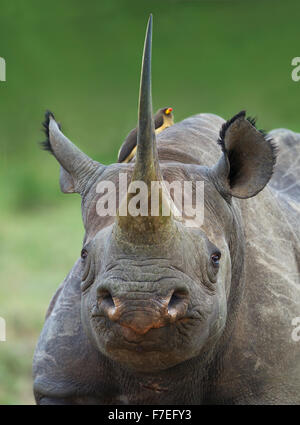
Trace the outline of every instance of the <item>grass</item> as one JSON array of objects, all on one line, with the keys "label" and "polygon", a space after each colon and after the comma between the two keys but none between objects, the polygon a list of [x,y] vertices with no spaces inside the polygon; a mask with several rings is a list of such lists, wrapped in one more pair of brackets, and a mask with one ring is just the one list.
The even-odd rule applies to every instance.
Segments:
[{"label": "grass", "polygon": [[155,0],[149,2],[138,0],[108,0],[83,2],[79,0],[53,0],[47,6],[38,0],[14,1],[2,0],[0,22],[0,56],[6,59],[7,82],[0,82],[0,314],[7,321],[7,341],[0,344],[0,404],[32,403],[31,365],[33,352],[50,298],[71,267],[80,251],[83,232],[80,215],[80,202],[78,198],[60,194],[58,182],[59,168],[54,159],[37,148],[37,142],[42,140],[41,124],[46,108],[54,111],[66,134],[94,159],[106,164],[115,161],[119,146],[130,129],[136,125],[140,64],[145,26],[150,11],[154,16],[153,55],[153,98],[155,110],[164,106],[173,106],[176,121],[199,112],[212,112],[228,118],[245,108],[250,115],[258,116],[258,126],[267,130],[281,126],[300,132],[299,106],[300,84],[291,80],[291,59],[299,54],[298,36],[300,5],[296,0],[253,0],[249,2],[234,0]]},{"label": "grass", "polygon": [[5,214],[1,216],[0,237],[1,252],[0,259],[0,297],[1,303],[0,316],[6,320],[6,342],[0,342],[0,404],[33,403],[31,370],[32,358],[38,335],[42,327],[46,309],[53,294],[79,255],[83,234],[81,219],[79,199],[70,198],[54,206],[25,213]]}]

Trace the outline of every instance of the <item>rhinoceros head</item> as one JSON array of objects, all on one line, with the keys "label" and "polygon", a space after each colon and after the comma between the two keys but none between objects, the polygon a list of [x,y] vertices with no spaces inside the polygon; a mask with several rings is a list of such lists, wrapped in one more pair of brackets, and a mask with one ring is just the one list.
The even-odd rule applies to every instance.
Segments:
[{"label": "rhinoceros head", "polygon": [[[271,177],[275,159],[273,146],[241,112],[221,127],[219,142],[222,149],[221,157],[213,167],[195,166],[158,160],[158,156],[152,114],[151,85],[151,54],[152,20],[150,16],[145,41],[140,89],[137,149],[136,159],[133,163],[104,166],[90,159],[63,135],[52,114],[48,112],[45,125],[48,136],[46,146],[54,155],[61,165],[60,185],[64,192],[79,192],[82,197],[82,213],[86,232],[81,256],[82,274],[82,323],[91,340],[104,355],[135,370],[146,372],[166,369],[198,356],[208,359],[215,347],[230,330],[231,318],[237,308],[242,288],[241,280],[244,254],[243,233],[237,198],[246,198],[256,195],[267,183]],[[141,181],[150,189],[152,181],[162,181],[162,176],[169,181],[190,179],[204,182],[204,222],[199,225],[187,226],[184,219],[177,219],[172,209],[170,215],[162,215],[162,205],[172,202],[160,185],[158,200],[158,213],[154,215],[121,214],[120,209],[128,207],[134,195],[126,190],[120,204],[117,200],[118,216],[99,217],[96,206],[100,196],[96,187],[103,181],[109,182],[117,188],[113,195],[120,192],[119,173],[126,174],[131,183]],[[151,194],[146,204],[151,205]]]}]

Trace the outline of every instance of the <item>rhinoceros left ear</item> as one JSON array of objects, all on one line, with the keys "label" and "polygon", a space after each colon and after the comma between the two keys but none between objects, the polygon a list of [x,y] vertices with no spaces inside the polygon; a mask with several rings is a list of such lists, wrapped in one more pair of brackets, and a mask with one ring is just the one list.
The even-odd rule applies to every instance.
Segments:
[{"label": "rhinoceros left ear", "polygon": [[271,178],[276,160],[276,147],[272,143],[271,139],[267,138],[263,131],[257,130],[255,126],[255,120],[246,117],[245,110],[241,112],[225,123],[223,125],[220,131],[218,142],[222,148],[223,154],[219,161],[212,170],[212,174],[216,185],[219,191],[226,197],[249,198],[254,196],[263,189]]},{"label": "rhinoceros left ear", "polygon": [[60,164],[60,186],[63,193],[82,193],[85,189],[87,183],[91,177],[99,167],[103,166],[90,158],[74,145],[62,132],[60,126],[56,121],[53,114],[47,110],[43,125],[46,136],[46,141],[42,143],[43,148],[53,154]]}]

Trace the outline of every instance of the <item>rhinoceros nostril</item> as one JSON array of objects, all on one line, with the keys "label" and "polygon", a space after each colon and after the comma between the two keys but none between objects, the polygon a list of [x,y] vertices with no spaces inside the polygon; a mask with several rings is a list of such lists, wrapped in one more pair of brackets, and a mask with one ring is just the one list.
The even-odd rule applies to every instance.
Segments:
[{"label": "rhinoceros nostril", "polygon": [[169,301],[168,308],[168,313],[171,318],[175,320],[178,319],[184,315],[186,311],[188,304],[188,293],[185,291],[179,290],[175,290],[172,295]]},{"label": "rhinoceros nostril", "polygon": [[115,306],[113,299],[110,293],[108,291],[103,298],[102,303],[106,306],[112,308],[110,307],[114,308]]},{"label": "rhinoceros nostril", "polygon": [[109,291],[107,290],[100,290],[98,294],[98,303],[99,309],[105,312],[110,316],[114,314],[115,310],[115,304],[113,299]]}]

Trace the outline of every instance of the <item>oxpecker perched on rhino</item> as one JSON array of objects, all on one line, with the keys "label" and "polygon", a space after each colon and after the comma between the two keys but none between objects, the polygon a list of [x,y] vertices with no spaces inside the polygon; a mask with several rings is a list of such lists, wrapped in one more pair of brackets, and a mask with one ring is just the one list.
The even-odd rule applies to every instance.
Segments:
[{"label": "oxpecker perched on rhino", "polygon": [[[118,154],[118,162],[129,162],[134,156],[136,152],[137,138],[137,127],[129,133],[121,147]],[[173,113],[172,115],[173,108],[167,107],[169,108],[162,108],[158,110],[154,117],[154,121],[155,133],[156,135],[167,128],[174,124]]]},{"label": "oxpecker perched on rhino", "polygon": [[[81,255],[51,301],[34,356],[34,392],[37,404],[300,404],[300,345],[292,337],[294,317],[300,317],[300,226],[300,168],[296,160],[300,153],[300,134],[284,129],[274,130],[267,134],[256,129],[255,122],[242,111],[227,121],[213,114],[202,113],[178,122],[156,135],[152,112],[151,71],[152,16],[147,27],[142,64],[137,131],[137,152],[131,162],[105,166],[89,158],[64,135],[52,113],[46,114],[45,126],[47,139],[45,144],[60,164],[60,184],[63,192],[78,192],[82,199],[82,214],[85,232]],[[161,206],[165,203],[176,202],[161,183],[159,195],[159,213],[155,215],[120,214],[121,207],[128,207],[134,195],[129,189],[123,198],[117,216],[98,216],[95,206],[101,195],[97,190],[98,184],[106,180],[119,189],[119,173],[127,174],[129,183],[141,182],[150,190],[154,182],[204,183],[204,220],[201,224],[184,214],[179,221],[174,213],[163,215]],[[185,202],[194,203],[192,192]],[[153,199],[149,190],[149,206]]]}]

